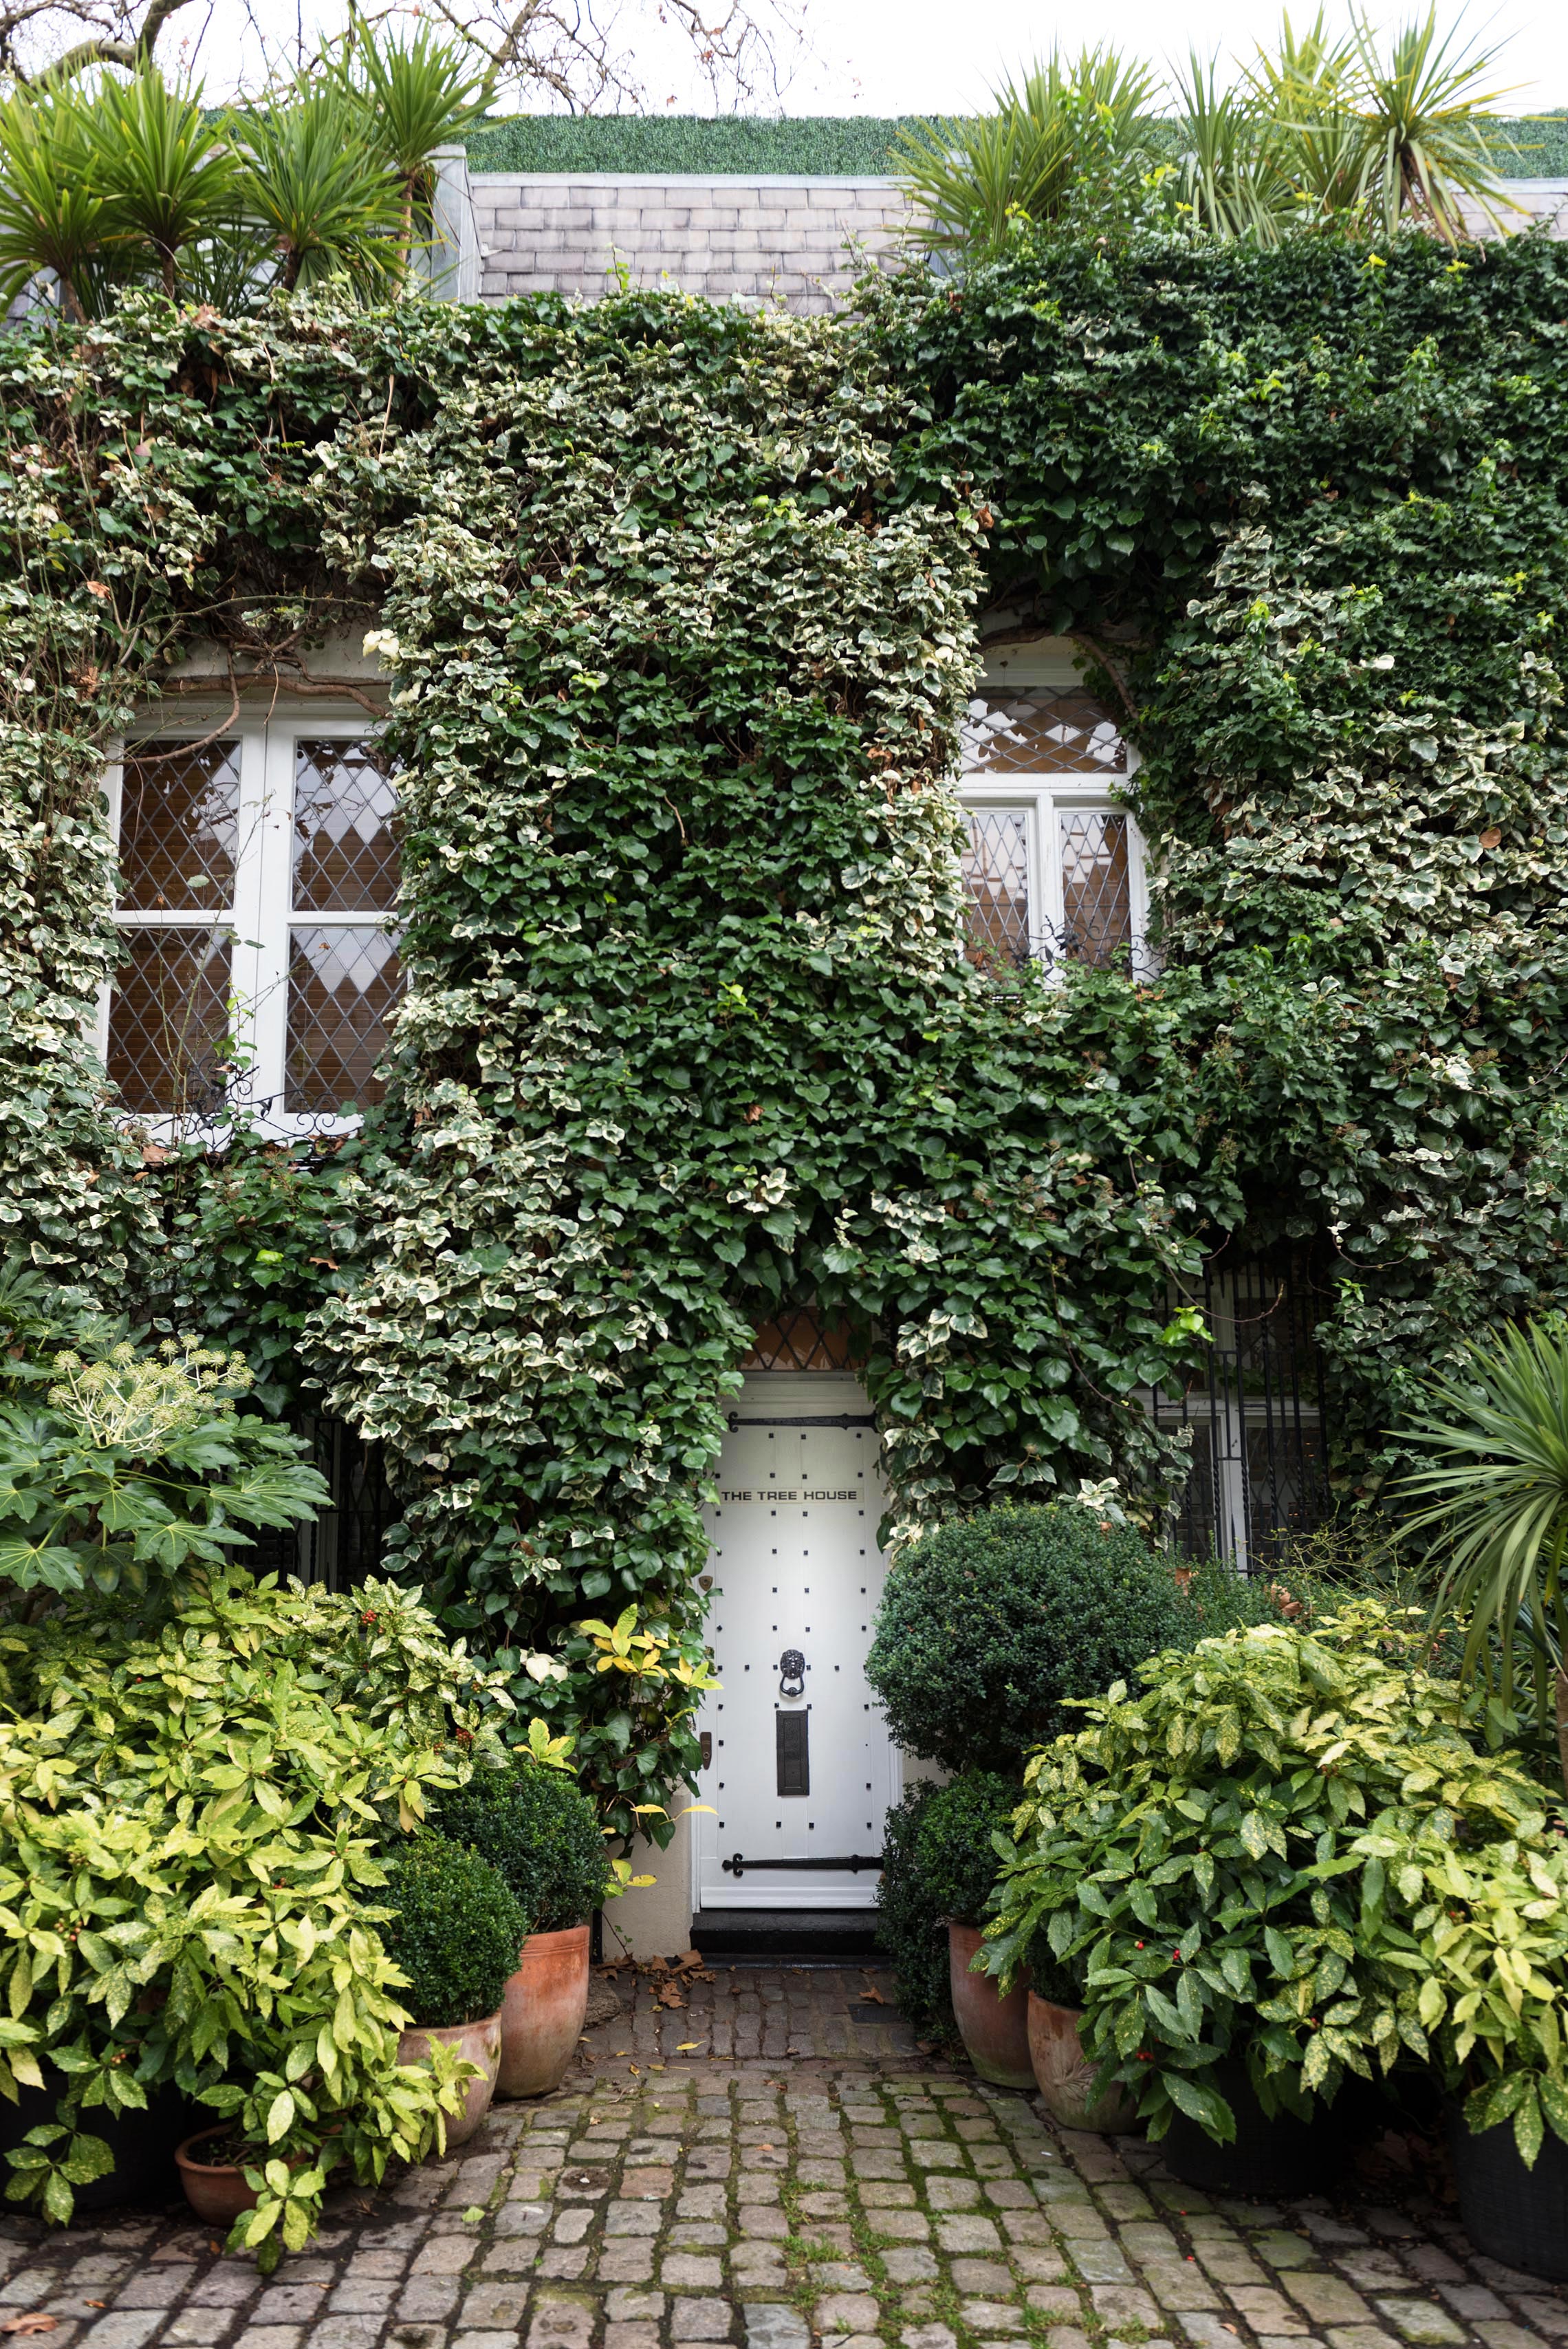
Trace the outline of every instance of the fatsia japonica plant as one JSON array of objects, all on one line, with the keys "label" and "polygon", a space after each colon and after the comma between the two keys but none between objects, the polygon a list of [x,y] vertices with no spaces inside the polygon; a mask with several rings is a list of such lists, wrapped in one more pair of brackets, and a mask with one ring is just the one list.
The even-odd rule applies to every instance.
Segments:
[{"label": "fatsia japonica plant", "polygon": [[89,1332],[85,1353],[68,1347],[31,1362],[26,1350],[7,1366],[14,1380],[46,1382],[45,1393],[0,1402],[0,1578],[25,1591],[142,1590],[151,1578],[219,1566],[259,1527],[281,1527],[306,1519],[330,1498],[325,1481],[302,1457],[302,1440],[257,1415],[242,1415],[236,1405],[253,1382],[244,1359],[184,1340],[167,1340],[150,1355],[124,1339],[92,1345]]},{"label": "fatsia japonica plant", "polygon": [[464,1784],[475,1759],[500,1762],[511,1705],[500,1678],[448,1640],[411,1595],[372,1581],[348,1595],[281,1588],[226,1568],[153,1595],[139,1612],[91,1594],[4,1636],[7,1713],[0,1735],[0,2094],[46,2087],[56,2106],[12,2153],[8,2195],[67,2221],[77,2187],[108,2171],[111,2151],[94,2126],[171,2084],[232,2125],[258,2204],[236,2222],[231,2245],[258,2250],[264,2268],[307,2240],[333,2170],[368,2183],[439,2143],[469,2068],[442,2054],[423,2068],[398,2065],[404,1982],[382,1941],[388,1857],[426,1817],[431,1791]]},{"label": "fatsia japonica plant", "polygon": [[[1510,2110],[1497,2079],[1558,2064],[1558,2043],[1525,2033],[1521,2002],[1530,1981],[1507,1951],[1508,1899],[1545,1826],[1542,1791],[1511,1756],[1478,1753],[1470,1731],[1478,1702],[1426,1671],[1421,1609],[1394,1612],[1367,1600],[1305,1629],[1270,1624],[1237,1630],[1144,1664],[1138,1695],[1122,1683],[1085,1707],[1087,1726],[1034,1754],[990,1932],[988,1967],[1009,1985],[1035,1951],[1067,1967],[1082,1987],[1084,2043],[1101,2076],[1130,2087],[1156,2137],[1181,2110],[1222,2142],[1234,2137],[1234,2115],[1215,2077],[1222,2059],[1242,2061],[1264,2110],[1310,2115],[1314,2099],[1332,2101],[1348,2072],[1375,2079],[1403,2060],[1440,2064],[1453,2085],[1477,2085],[1476,2056]],[[1453,1934],[1433,1890],[1467,1868],[1482,1889],[1472,1927]],[[1568,1979],[1532,1993],[1553,2014]],[[1484,1945],[1498,1969],[1489,1983],[1473,1977]],[[1495,2108],[1484,2100],[1472,2108],[1479,2126]]]}]

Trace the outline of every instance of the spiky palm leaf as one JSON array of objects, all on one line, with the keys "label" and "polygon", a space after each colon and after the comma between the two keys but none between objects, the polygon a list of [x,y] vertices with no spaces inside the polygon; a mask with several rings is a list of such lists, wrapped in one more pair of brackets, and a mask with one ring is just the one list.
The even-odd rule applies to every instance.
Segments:
[{"label": "spiky palm leaf", "polygon": [[0,303],[7,305],[36,278],[50,274],[57,279],[66,316],[80,324],[102,307],[110,257],[121,241],[107,197],[94,181],[90,167],[92,145],[84,105],[75,90],[46,85],[36,90],[19,90],[0,103]]},{"label": "spiky palm leaf", "polygon": [[176,291],[181,258],[190,248],[226,232],[239,212],[239,168],[232,150],[202,111],[200,88],[185,92],[170,88],[155,68],[145,68],[123,83],[107,75],[82,110],[88,148],[86,170],[106,202],[116,232],[129,248],[149,247],[163,290],[172,297]]},{"label": "spiky palm leaf", "polygon": [[1501,186],[1487,146],[1485,116],[1495,111],[1508,90],[1483,87],[1492,71],[1490,58],[1457,46],[1458,27],[1439,36],[1435,4],[1424,18],[1410,21],[1395,35],[1387,62],[1379,55],[1366,18],[1354,19],[1359,68],[1357,98],[1364,145],[1362,191],[1390,233],[1403,216],[1416,217],[1451,244],[1466,233],[1460,200],[1468,199],[1497,232],[1504,229],[1504,213],[1519,214]]},{"label": "spiky palm leaf", "polygon": [[366,150],[359,110],[339,86],[300,82],[273,109],[235,119],[232,132],[242,163],[242,194],[246,215],[264,232],[275,258],[279,284],[289,292],[335,277],[366,295],[384,290],[397,266],[397,235],[401,222],[400,192],[380,153]]},{"label": "spiky palm leaf", "polygon": [[1428,1386],[1424,1407],[1400,1438],[1426,1459],[1398,1486],[1396,1497],[1416,1505],[1403,1526],[1404,1538],[1440,1544],[1447,1556],[1436,1612],[1450,1609],[1467,1625],[1464,1671],[1492,1679],[1494,1662],[1504,1702],[1513,1703],[1517,1656],[1532,1652],[1536,1710],[1543,1731],[1553,1706],[1553,1671],[1568,1651],[1568,1599],[1563,1585],[1568,1549],[1568,1328],[1539,1324],[1474,1341],[1454,1373]]},{"label": "spiky palm leaf", "polygon": [[894,161],[919,215],[910,233],[929,248],[990,256],[1003,249],[1016,222],[1053,222],[1106,181],[1140,146],[1141,119],[1158,92],[1158,79],[1147,66],[1099,46],[1067,63],[1055,52],[1019,80],[1005,82],[994,94],[994,112],[975,119],[931,124],[900,136]]},{"label": "spiky palm leaf", "polygon": [[334,66],[338,87],[363,115],[368,139],[400,185],[402,210],[399,272],[406,273],[418,216],[428,213],[433,177],[430,159],[438,149],[461,138],[483,115],[490,95],[490,78],[472,72],[463,51],[435,37],[428,25],[419,25],[411,40],[387,38],[356,18]]}]

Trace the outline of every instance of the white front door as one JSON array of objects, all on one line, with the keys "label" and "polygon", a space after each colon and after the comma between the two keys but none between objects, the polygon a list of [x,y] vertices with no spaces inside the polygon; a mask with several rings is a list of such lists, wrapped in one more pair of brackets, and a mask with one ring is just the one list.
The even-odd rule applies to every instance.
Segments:
[{"label": "white front door", "polygon": [[698,1726],[712,1737],[711,1764],[703,1771],[701,1800],[713,1809],[696,1816],[696,1906],[701,1909],[799,1910],[870,1909],[874,1902],[885,1811],[898,1795],[897,1760],[863,1672],[886,1567],[875,1537],[882,1506],[878,1439],[863,1389],[851,1372],[769,1372],[749,1377],[729,1413],[731,1426],[721,1451],[718,1501],[707,1511],[714,1583],[707,1629],[721,1687],[707,1699]]}]

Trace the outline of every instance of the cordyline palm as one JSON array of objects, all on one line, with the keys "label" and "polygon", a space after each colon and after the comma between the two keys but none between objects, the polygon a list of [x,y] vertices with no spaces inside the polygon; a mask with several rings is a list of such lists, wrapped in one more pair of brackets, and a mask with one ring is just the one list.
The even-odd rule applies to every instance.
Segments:
[{"label": "cordyline palm", "polygon": [[1355,19],[1358,65],[1357,107],[1364,144],[1361,192],[1379,210],[1390,233],[1406,214],[1416,218],[1451,243],[1464,233],[1460,199],[1470,198],[1496,231],[1503,227],[1499,209],[1511,211],[1490,159],[1484,119],[1508,92],[1478,87],[1491,75],[1491,60],[1454,48],[1458,30],[1439,37],[1435,5],[1423,20],[1411,21],[1396,35],[1387,63],[1379,58],[1365,19]]},{"label": "cordyline palm", "polygon": [[1462,1672],[1499,1682],[1505,1704],[1514,1702],[1515,1660],[1522,1639],[1529,1640],[1537,1716],[1544,1734],[1554,1717],[1568,1784],[1568,1680],[1562,1664],[1568,1649],[1568,1597],[1563,1585],[1568,1557],[1568,1329],[1560,1322],[1516,1329],[1470,1344],[1456,1373],[1428,1385],[1424,1408],[1399,1439],[1427,1457],[1397,1488],[1396,1497],[1418,1505],[1403,1526],[1405,1536],[1440,1543],[1449,1556],[1432,1619],[1450,1609],[1467,1624]]},{"label": "cordyline palm", "polygon": [[73,323],[81,324],[99,306],[105,258],[120,240],[107,195],[96,185],[91,168],[93,147],[86,108],[76,92],[46,84],[35,92],[18,91],[0,103],[0,304],[7,305],[38,275],[51,272],[58,283],[63,311]]},{"label": "cordyline palm", "polygon": [[1053,222],[1065,215],[1078,195],[1109,174],[1139,143],[1140,119],[1157,93],[1157,78],[1148,67],[1104,47],[1085,49],[1076,60],[1064,61],[1055,53],[1017,82],[1006,82],[994,93],[995,111],[972,120],[929,124],[902,135],[894,156],[901,176],[923,217],[911,232],[923,245],[989,256],[1003,251],[1016,222]]},{"label": "cordyline palm", "polygon": [[400,280],[406,274],[413,245],[416,213],[428,208],[431,185],[431,156],[437,149],[459,139],[482,117],[490,97],[490,78],[469,71],[461,51],[438,39],[421,24],[411,41],[380,40],[357,18],[339,56],[335,75],[341,89],[359,109],[370,140],[399,186],[401,208],[397,272]]},{"label": "cordyline palm", "polygon": [[336,276],[366,294],[381,288],[396,270],[400,194],[379,152],[367,151],[360,111],[341,86],[300,82],[271,110],[237,119],[232,129],[242,163],[242,195],[246,214],[264,232],[283,289],[290,292]]},{"label": "cordyline palm", "polygon": [[1282,167],[1276,128],[1248,89],[1222,89],[1213,60],[1203,60],[1193,51],[1186,73],[1173,69],[1172,81],[1180,105],[1179,131],[1182,145],[1181,196],[1189,224],[1226,240],[1245,237],[1274,246],[1289,223],[1294,203],[1294,187]]},{"label": "cordyline palm", "polygon": [[182,254],[205,241],[232,233],[238,210],[238,168],[235,156],[203,114],[199,88],[184,94],[170,88],[157,71],[149,67],[123,84],[107,76],[83,113],[89,146],[88,164],[94,184],[106,200],[115,230],[129,247],[149,247],[164,291],[175,295]]},{"label": "cordyline palm", "polygon": [[1366,126],[1357,109],[1357,46],[1354,36],[1331,39],[1321,11],[1305,35],[1298,37],[1286,12],[1274,52],[1260,51],[1243,75],[1247,95],[1266,129],[1271,150],[1303,219],[1361,212],[1365,201]]}]

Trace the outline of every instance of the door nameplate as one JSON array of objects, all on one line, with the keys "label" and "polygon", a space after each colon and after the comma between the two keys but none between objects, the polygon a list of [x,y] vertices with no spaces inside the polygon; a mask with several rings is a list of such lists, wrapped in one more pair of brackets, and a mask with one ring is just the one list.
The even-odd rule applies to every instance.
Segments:
[{"label": "door nameplate", "polygon": [[718,1497],[721,1504],[749,1503],[763,1503],[792,1505],[857,1501],[863,1496],[852,1490],[830,1490],[779,1489],[766,1490],[720,1490]]}]

